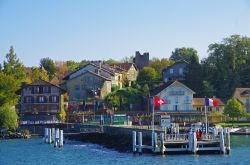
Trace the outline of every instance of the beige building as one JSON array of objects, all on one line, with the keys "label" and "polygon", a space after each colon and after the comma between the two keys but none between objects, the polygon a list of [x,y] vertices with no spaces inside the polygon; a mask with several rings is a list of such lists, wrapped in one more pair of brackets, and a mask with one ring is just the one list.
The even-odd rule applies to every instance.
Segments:
[{"label": "beige building", "polygon": [[65,84],[68,92],[69,97],[74,100],[77,100],[89,98],[102,98],[106,95],[111,92],[111,79],[109,79],[97,73],[89,71],[86,71],[75,77],[69,80],[67,80]]},{"label": "beige building", "polygon": [[138,70],[135,64],[133,63],[118,63],[120,64],[112,65],[112,67],[113,67],[118,70],[119,70],[123,73],[123,77],[126,78],[127,82],[128,80],[129,86],[131,86],[131,82],[136,81],[138,74]]},{"label": "beige building", "polygon": [[[219,123],[224,121],[224,116],[223,114],[224,110],[224,106],[225,106],[223,102],[218,98],[212,98],[218,101],[218,105],[216,107],[208,106],[207,105],[206,110],[208,117],[209,124],[210,123]],[[197,112],[202,112],[204,115],[205,113],[204,98],[193,98],[193,106],[194,110],[199,111]]]},{"label": "beige building", "polygon": [[245,111],[249,113],[250,113],[250,88],[236,88],[234,94],[233,93],[233,98],[234,98],[241,102],[244,106]]}]

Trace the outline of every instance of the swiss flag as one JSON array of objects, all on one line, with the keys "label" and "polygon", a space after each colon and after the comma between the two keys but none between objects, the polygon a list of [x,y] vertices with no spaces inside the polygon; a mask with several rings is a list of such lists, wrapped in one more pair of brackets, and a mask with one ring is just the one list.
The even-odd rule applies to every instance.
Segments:
[{"label": "swiss flag", "polygon": [[163,99],[159,97],[154,97],[154,105],[155,107],[160,106],[166,104],[166,101]]},{"label": "swiss flag", "polygon": [[73,109],[73,105],[69,104],[68,106],[68,110],[72,110]]}]

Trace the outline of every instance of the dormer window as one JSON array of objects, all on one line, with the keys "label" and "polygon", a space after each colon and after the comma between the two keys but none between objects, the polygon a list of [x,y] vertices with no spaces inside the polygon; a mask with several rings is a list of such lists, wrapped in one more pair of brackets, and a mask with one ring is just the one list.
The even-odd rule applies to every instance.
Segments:
[{"label": "dormer window", "polygon": [[175,70],[171,69],[170,70],[170,74],[173,74],[173,71]]}]

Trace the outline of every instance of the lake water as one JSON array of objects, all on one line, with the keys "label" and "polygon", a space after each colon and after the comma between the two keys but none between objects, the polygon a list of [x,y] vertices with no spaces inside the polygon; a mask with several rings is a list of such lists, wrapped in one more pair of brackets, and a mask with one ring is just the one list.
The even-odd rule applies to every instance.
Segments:
[{"label": "lake water", "polygon": [[0,165],[78,165],[82,164],[87,165],[110,165],[114,164],[121,165],[125,164],[134,165],[147,165],[145,164],[156,165],[162,164],[171,165],[177,165],[182,164],[189,165],[220,164],[220,165],[227,164],[241,164],[246,165],[250,164],[250,136],[231,136],[231,153],[227,155],[158,155],[144,154],[141,156],[130,153],[120,153],[116,151],[104,148],[98,145],[72,141],[67,141],[63,148],[55,148],[51,145],[46,144],[39,138],[35,139],[21,140],[0,140]]}]

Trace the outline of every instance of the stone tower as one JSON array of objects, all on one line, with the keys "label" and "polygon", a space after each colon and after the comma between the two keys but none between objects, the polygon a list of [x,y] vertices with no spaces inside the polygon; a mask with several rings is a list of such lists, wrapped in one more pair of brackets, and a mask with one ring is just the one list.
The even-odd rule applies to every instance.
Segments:
[{"label": "stone tower", "polygon": [[141,55],[139,51],[136,51],[135,54],[135,58],[134,56],[133,61],[136,65],[139,70],[143,69],[144,67],[149,65],[149,54],[150,53],[146,52]]}]

